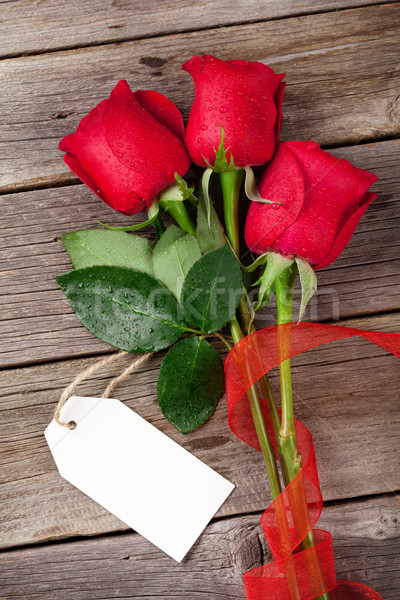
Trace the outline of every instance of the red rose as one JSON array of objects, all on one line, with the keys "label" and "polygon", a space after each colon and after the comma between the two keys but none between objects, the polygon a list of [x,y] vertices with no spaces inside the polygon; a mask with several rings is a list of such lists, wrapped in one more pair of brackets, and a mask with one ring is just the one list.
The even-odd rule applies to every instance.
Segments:
[{"label": "red rose", "polygon": [[126,81],[120,81],[113,90],[109,99],[104,100],[85,117],[81,121],[75,133],[64,138],[59,144],[59,148],[67,153],[64,159],[69,168],[106,203],[119,212],[127,214],[134,214],[150,206],[157,195],[169,185],[175,182],[174,174],[184,175],[189,167],[190,160],[183,143],[184,135],[184,127],[182,117],[176,106],[164,96],[154,91],[139,91],[132,93]]},{"label": "red rose", "polygon": [[281,142],[274,158],[263,174],[259,187],[260,196],[280,204],[267,204],[252,202],[247,216],[245,236],[248,247],[257,254],[262,254],[270,250],[289,256],[295,256],[305,259],[315,268],[326,267],[336,259],[348,243],[359,221],[371,202],[376,198],[376,194],[366,191],[378,179],[373,173],[356,168],[347,160],[339,159],[320,149],[319,145],[310,141]]},{"label": "red rose", "polygon": [[278,140],[282,117],[281,109],[285,84],[281,82],[284,74],[276,75],[273,70],[261,63],[237,60],[231,61],[223,61],[207,55],[202,57],[195,56],[181,67],[192,75],[195,86],[195,98],[188,122],[186,133],[186,143],[193,160],[201,166],[206,166],[205,158],[212,165],[215,161],[214,148],[218,148],[221,140],[221,125],[224,129],[226,145],[229,149],[228,160],[232,154],[236,166],[243,167],[249,165],[263,165],[273,156]]}]

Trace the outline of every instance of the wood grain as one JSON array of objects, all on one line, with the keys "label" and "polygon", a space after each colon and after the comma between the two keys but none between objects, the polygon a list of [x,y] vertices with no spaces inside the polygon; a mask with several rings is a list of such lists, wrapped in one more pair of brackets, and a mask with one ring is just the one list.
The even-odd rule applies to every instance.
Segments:
[{"label": "wood grain", "polygon": [[[225,519],[211,523],[206,529],[182,563],[177,564],[136,533],[6,552],[2,556],[1,577],[1,595],[4,600],[16,598],[38,600],[94,600],[138,598],[176,600],[217,600],[221,598],[232,600],[245,597],[242,579],[243,572],[272,561],[257,515]],[[399,527],[400,509],[394,496],[359,502],[353,502],[325,508],[318,524],[332,532],[337,578],[361,582],[373,587],[386,600],[397,600],[399,580],[393,566],[398,563],[400,551]]]},{"label": "wood grain", "polygon": [[[58,237],[65,231],[94,226],[94,217],[112,224],[126,224],[128,219],[109,210],[66,169],[57,146],[61,137],[72,132],[85,114],[111,91],[118,79],[127,78],[133,89],[157,89],[174,100],[187,118],[193,97],[190,77],[179,69],[192,54],[212,53],[224,59],[259,60],[288,75],[282,139],[314,139],[338,155],[379,174],[379,198],[364,217],[348,247],[336,263],[319,274],[319,293],[308,308],[307,319],[357,318],[344,321],[345,325],[385,331],[400,331],[399,299],[400,267],[398,226],[400,177],[398,159],[400,141],[365,143],[399,136],[398,51],[400,4],[375,5],[375,0],[276,1],[227,3],[215,0],[174,2],[113,0],[45,0],[0,0],[0,58],[0,97],[0,261],[0,357],[2,401],[0,405],[0,548],[5,549],[0,562],[0,597],[5,600],[95,600],[141,598],[208,600],[244,598],[242,572],[272,560],[259,524],[259,513],[271,502],[261,456],[234,437],[227,426],[226,402],[223,398],[209,423],[185,437],[162,417],[156,401],[156,384],[162,355],[155,356],[117,389],[115,396],[236,484],[235,490],[182,564],[175,563],[59,476],[43,435],[60,393],[79,371],[111,350],[81,327],[53,278],[71,267]],[[387,600],[397,600],[399,585],[399,491],[398,448],[400,379],[397,359],[362,339],[329,344],[294,359],[295,413],[313,433],[324,499],[330,501],[317,525],[333,533],[337,577],[366,582]],[[79,387],[78,394],[100,395],[112,377],[130,363],[126,358]],[[271,309],[259,315],[258,326],[270,325]],[[278,395],[278,375],[271,373],[272,386]]]},{"label": "wood grain", "polygon": [[[143,219],[141,215],[131,218],[116,213],[105,205],[84,185],[73,186],[0,196],[0,296],[1,308],[0,365],[5,366],[33,363],[105,352],[110,348],[88,333],[75,316],[55,280],[55,276],[70,269],[69,259],[58,237],[64,232],[97,226],[94,217],[106,223],[123,225]],[[317,321],[399,309],[400,258],[399,239],[400,207],[397,199],[400,189],[400,176],[397,157],[400,149],[400,140],[333,150],[335,154],[351,160],[356,166],[374,171],[381,178],[375,188],[379,193],[379,197],[364,216],[354,236],[340,258],[330,268],[319,273],[319,291],[309,306],[306,317]],[[258,327],[275,324],[275,313],[272,305],[257,316]]]},{"label": "wood grain", "polygon": [[[400,475],[397,467],[400,379],[398,359],[362,339],[355,339],[327,345],[293,359],[293,372],[296,416],[309,427],[314,437],[321,484],[325,500],[335,500],[385,492],[400,489]],[[78,373],[95,359],[89,358],[8,371],[0,373],[0,386],[2,390],[0,444],[2,495],[0,506],[0,548],[82,535],[93,535],[126,529],[122,523],[61,478],[58,473],[42,433],[51,419],[60,393]],[[270,501],[261,456],[233,436],[228,427],[225,400],[221,400],[215,414],[203,427],[188,435],[181,434],[162,416],[156,401],[156,383],[162,356],[156,355],[117,389],[115,396],[212,467],[236,484],[236,489],[217,514],[223,516],[262,510]],[[100,396],[110,379],[130,362],[125,357],[119,365],[110,366],[76,390],[80,395]],[[400,315],[392,315],[344,322],[349,326],[385,331],[400,331]],[[278,398],[278,377],[272,372],[271,380]]]},{"label": "wood grain", "polygon": [[[181,65],[194,54],[210,53],[225,59],[258,60],[270,65],[278,72],[286,71],[287,88],[285,93],[283,139],[314,139],[326,146],[350,144],[397,136],[399,132],[399,95],[396,74],[398,69],[397,38],[399,33],[400,5],[396,3],[196,32],[5,60],[1,62],[0,113],[0,191],[12,191],[76,180],[62,162],[57,146],[63,136],[74,131],[81,118],[110,92],[119,79],[126,78],[133,88],[155,88],[176,102],[186,118],[193,99],[192,83],[188,74],[181,71]],[[156,59],[161,66],[154,67]]]},{"label": "wood grain", "polygon": [[[229,25],[339,9],[365,5],[376,4],[376,0],[320,0],[318,4],[310,0],[297,0],[290,2],[276,2],[276,0],[264,0],[260,2],[240,0],[235,3],[234,11],[230,2],[218,0],[194,1],[190,0],[176,1],[166,3],[161,0],[153,0],[142,2],[127,0],[96,0],[95,4],[90,0],[47,0],[43,2],[20,0],[1,0],[0,5],[0,57],[24,53],[37,52],[126,40]],[[163,66],[155,59],[151,65],[154,69]]]}]

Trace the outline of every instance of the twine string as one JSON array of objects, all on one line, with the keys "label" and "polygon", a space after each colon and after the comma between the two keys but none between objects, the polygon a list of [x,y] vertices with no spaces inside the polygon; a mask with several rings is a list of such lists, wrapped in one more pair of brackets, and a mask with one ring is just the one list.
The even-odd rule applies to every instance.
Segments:
[{"label": "twine string", "polygon": [[[120,352],[110,355],[89,366],[76,376],[76,377],[63,391],[54,412],[54,418],[59,425],[64,426],[70,429],[75,429],[77,425],[74,421],[66,422],[62,421],[60,417],[61,410],[68,398],[72,395],[76,388],[82,381],[91,376],[98,370],[107,364],[131,353],[124,351],[120,351]],[[108,398],[110,394],[119,382],[123,380],[152,355],[152,353],[148,353],[142,355],[134,360],[122,373],[113,379],[107,387],[102,396],[102,398]]]}]

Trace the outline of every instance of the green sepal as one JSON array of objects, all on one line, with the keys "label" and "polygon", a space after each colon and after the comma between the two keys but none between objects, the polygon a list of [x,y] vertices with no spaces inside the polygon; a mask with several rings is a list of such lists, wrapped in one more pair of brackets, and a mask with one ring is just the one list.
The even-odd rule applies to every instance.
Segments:
[{"label": "green sepal", "polygon": [[268,253],[259,256],[254,262],[247,266],[246,266],[241,263],[242,268],[245,272],[250,273],[257,269],[258,267],[263,265],[267,262],[268,258]]},{"label": "green sepal", "polygon": [[224,326],[235,313],[242,295],[243,281],[240,267],[235,257],[227,244],[207,253],[194,264],[188,273],[184,281],[180,301],[183,309],[186,322],[195,325],[204,333],[210,333],[218,331]]},{"label": "green sepal", "polygon": [[184,179],[180,177],[178,173],[175,174],[176,183],[171,185],[166,188],[159,194],[158,199],[162,208],[164,203],[173,202],[182,202],[186,200],[191,199],[197,200],[193,195],[194,187],[189,187]]},{"label": "green sepal", "polygon": [[79,269],[97,265],[105,265],[125,267],[141,271],[153,275],[152,260],[153,244],[146,238],[120,231],[113,231],[101,229],[90,229],[62,234],[61,240],[70,257],[73,267]]},{"label": "green sepal", "polygon": [[154,248],[153,255],[153,268],[155,277],[161,281],[174,295],[178,299],[180,296],[184,279],[190,269],[195,262],[201,258],[201,253],[199,245],[196,238],[174,225],[170,225],[161,237]]},{"label": "green sepal", "polygon": [[82,269],[78,269],[57,277],[57,281],[70,303],[77,316],[85,327],[99,339],[117,348],[131,352],[154,352],[168,347],[177,341],[187,329],[182,318],[181,310],[175,298],[157,279],[145,273],[123,267],[105,266],[94,266]]},{"label": "green sepal", "polygon": [[302,295],[298,322],[300,322],[303,316],[306,307],[309,301],[314,294],[317,290],[317,278],[315,272],[307,261],[299,258],[295,259],[297,265],[299,274],[302,291]]},{"label": "green sepal", "polygon": [[183,202],[184,200],[183,194],[180,185],[177,183],[173,183],[175,184],[170,185],[163,190],[158,196],[158,201],[162,209],[164,207],[164,203],[175,202]]},{"label": "green sepal", "polygon": [[227,154],[229,147],[225,148],[224,146],[225,138],[225,134],[224,130],[222,126],[220,126],[221,132],[221,141],[219,145],[217,150],[213,148],[216,156],[214,165],[210,164],[203,155],[203,157],[208,167],[213,171],[218,173],[236,170],[236,168],[233,157],[232,152],[228,163]]},{"label": "green sepal", "polygon": [[[223,229],[213,205],[210,199],[209,192],[209,183],[212,171],[207,169],[203,176],[203,182],[206,194],[202,191],[199,201],[197,211],[197,219],[196,236],[200,247],[203,254],[225,245],[226,241]],[[209,172],[206,177],[207,170]]]},{"label": "green sepal", "polygon": [[281,204],[281,203],[262,198],[260,194],[258,189],[257,184],[253,170],[250,166],[244,167],[245,173],[245,181],[244,186],[245,192],[248,198],[252,201],[256,201],[261,203],[274,204]]},{"label": "green sepal", "polygon": [[202,194],[201,195],[206,211],[207,222],[209,229],[211,225],[211,205],[212,205],[210,196],[209,191],[210,179],[213,173],[213,169],[209,168],[204,171],[202,178],[201,185]]},{"label": "green sepal", "polygon": [[145,221],[141,223],[130,226],[118,227],[110,226],[105,224],[100,221],[94,220],[103,227],[110,230],[121,231],[132,231],[141,229],[151,224],[158,218],[159,212],[158,202],[154,200],[148,211],[148,216],[149,218]]},{"label": "green sepal", "polygon": [[259,280],[252,285],[260,285],[258,296],[258,303],[255,310],[257,310],[262,306],[264,299],[268,301],[274,281],[287,269],[294,263],[294,259],[289,258],[275,252],[267,252],[267,264]]},{"label": "green sepal", "polygon": [[190,187],[187,184],[185,180],[181,177],[180,177],[178,173],[175,173],[175,178],[180,188],[184,202],[186,200],[193,200],[193,198],[196,202],[198,200],[193,195],[194,190],[194,186]]},{"label": "green sepal", "polygon": [[182,433],[188,433],[203,424],[212,414],[224,390],[224,370],[218,352],[202,337],[195,336],[181,340],[168,351],[161,366],[157,386],[158,400],[161,410],[168,420]]}]

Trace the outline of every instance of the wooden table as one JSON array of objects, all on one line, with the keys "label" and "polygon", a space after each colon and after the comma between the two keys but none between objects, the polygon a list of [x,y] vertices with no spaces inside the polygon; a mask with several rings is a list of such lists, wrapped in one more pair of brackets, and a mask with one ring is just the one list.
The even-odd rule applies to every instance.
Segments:
[{"label": "wooden table", "polygon": [[[118,388],[117,397],[237,485],[235,490],[183,562],[179,565],[59,477],[43,435],[61,391],[81,370],[111,350],[82,328],[55,282],[55,275],[70,270],[69,260],[58,238],[62,232],[94,226],[94,218],[121,225],[129,220],[110,211],[66,169],[56,145],[63,136],[74,131],[81,118],[112,89],[119,79],[126,78],[133,89],[156,89],[174,100],[187,118],[193,95],[191,80],[179,67],[194,54],[210,53],[224,59],[260,60],[287,76],[282,139],[314,139],[332,152],[378,174],[378,198],[363,218],[351,242],[335,264],[319,273],[319,292],[306,317],[310,319],[384,331],[400,331],[399,136],[400,94],[395,72],[399,59],[400,4],[374,0],[264,1],[143,2],[124,0],[0,0],[0,85],[1,285],[1,470],[2,484],[0,598],[39,600],[89,600],[154,598],[198,600],[244,598],[242,572],[272,560],[259,524],[260,514],[270,501],[261,457],[230,434],[223,398],[210,422],[192,434],[183,437],[161,415],[156,402],[156,382],[161,356],[152,359]],[[399,598],[399,531],[398,404],[400,384],[398,359],[359,339],[327,345],[294,360],[295,411],[314,435],[325,506],[319,525],[332,531],[338,577],[360,581],[372,586],[387,600]],[[78,388],[81,395],[99,395],[116,371],[115,364]]]}]

